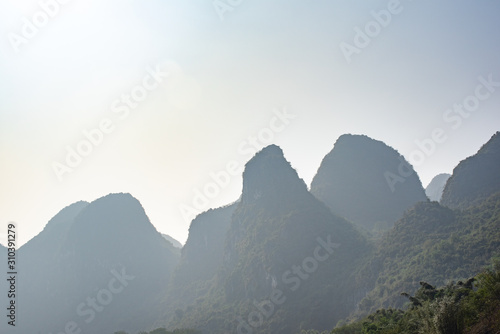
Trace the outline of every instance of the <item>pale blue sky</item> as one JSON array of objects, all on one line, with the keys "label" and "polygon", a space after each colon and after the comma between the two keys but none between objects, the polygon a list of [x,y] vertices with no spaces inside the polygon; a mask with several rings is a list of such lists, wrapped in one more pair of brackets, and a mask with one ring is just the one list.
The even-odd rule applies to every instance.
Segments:
[{"label": "pale blue sky", "polygon": [[[30,19],[41,10],[37,1],[0,0],[0,222],[4,225],[10,221],[18,222],[21,241],[25,242],[38,233],[52,216],[65,206],[79,200],[93,200],[112,192],[129,192],[140,200],[157,229],[185,242],[189,225],[180,212],[181,205],[192,206],[196,189],[202,190],[212,180],[210,174],[224,170],[232,160],[240,167],[250,158],[245,141],[269,126],[275,116],[274,109],[286,110],[297,117],[273,132],[273,140],[257,142],[258,148],[273,143],[280,145],[300,176],[309,184],[325,154],[331,150],[336,139],[344,133],[364,134],[385,142],[407,157],[418,148],[414,141],[429,138],[433,129],[441,127],[448,138],[416,168],[425,187],[434,175],[451,171],[459,161],[471,155],[500,128],[500,88],[489,96],[455,129],[442,118],[445,111],[475,92],[479,76],[500,81],[499,3],[495,1],[400,1],[399,11],[348,64],[340,48],[342,42],[354,45],[355,27],[363,29],[373,18],[371,11],[386,10],[392,1],[244,1],[232,10],[224,13],[222,22],[211,0],[91,1],[73,1],[61,6],[40,30],[15,52],[9,40],[9,32],[22,36],[23,17]],[[81,132],[96,127],[105,118],[111,119],[116,127],[74,170],[59,181],[52,168],[53,161],[64,163],[67,145],[74,148],[85,138]],[[110,109],[114,101],[131,92],[158,63],[172,74],[123,119]],[[219,188],[219,194],[203,205],[203,209],[220,206],[237,199],[241,190],[241,176],[231,176],[229,184]]]}]

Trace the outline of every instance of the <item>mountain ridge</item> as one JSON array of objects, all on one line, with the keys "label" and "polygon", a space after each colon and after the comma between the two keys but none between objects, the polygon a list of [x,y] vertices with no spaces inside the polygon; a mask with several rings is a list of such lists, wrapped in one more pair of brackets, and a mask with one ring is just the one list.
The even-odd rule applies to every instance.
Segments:
[{"label": "mountain ridge", "polygon": [[[408,301],[400,296],[401,291],[414,294],[424,280],[430,284],[443,285],[450,279],[465,279],[476,274],[496,256],[500,256],[500,192],[472,193],[467,200],[467,207],[456,209],[428,199],[415,202],[405,210],[392,226],[375,238],[365,231],[372,225],[345,220],[345,211],[338,213],[325,202],[332,195],[358,200],[350,204],[365,212],[373,211],[376,193],[386,202],[401,197],[411,203],[422,195],[423,188],[415,172],[396,185],[397,191],[392,193],[384,172],[397,173],[402,163],[410,168],[397,152],[385,144],[365,136],[343,135],[322,162],[310,191],[277,145],[270,145],[258,152],[244,165],[242,194],[237,202],[201,213],[191,222],[187,241],[181,251],[157,231],[139,201],[128,193],[109,194],[89,203],[80,201],[65,207],[48,222],[43,231],[19,249],[24,263],[19,267],[29,280],[21,281],[21,319],[31,319],[19,328],[23,332],[61,331],[68,320],[74,320],[81,330],[107,334],[122,329],[134,332],[165,326],[170,329],[195,327],[209,333],[292,333],[307,329],[330,330],[340,321],[362,317],[381,307],[404,307]],[[454,170],[455,179],[447,194],[460,197],[469,184],[460,180],[476,175],[500,156],[497,133],[476,154]],[[95,298],[103,309],[92,311],[87,298]],[[344,178],[350,182],[356,179],[352,189],[337,187]],[[111,292],[117,279],[124,284],[118,293]],[[322,201],[318,195],[324,188],[332,190]],[[498,175],[498,170],[491,170],[482,182]],[[33,300],[45,300],[45,306],[41,311]],[[358,193],[374,200],[359,200]],[[395,207],[400,213],[404,206],[397,202]],[[413,183],[401,194],[399,188]],[[6,250],[0,246],[0,254]]]},{"label": "mountain ridge", "polygon": [[[305,319],[314,319],[325,328],[333,325],[357,303],[356,297],[344,295],[345,290],[333,284],[326,277],[348,285],[353,282],[347,278],[352,274],[352,266],[368,249],[366,241],[349,222],[335,215],[321,202],[314,197],[283,155],[282,150],[275,146],[270,146],[256,154],[245,166],[242,195],[232,216],[224,247],[223,262],[208,293],[201,302],[187,308],[181,317],[168,325],[172,328],[194,326],[208,332],[239,332],[250,325],[254,333],[289,333],[301,327],[300,320],[290,315],[300,309]],[[267,303],[270,308],[272,296],[280,293],[286,301],[281,304],[272,304],[273,316],[257,326],[251,326],[252,322],[248,317],[255,309],[255,303]],[[328,301],[323,298],[324,304],[312,308],[303,306],[304,298],[311,300],[319,297],[316,285],[324,288],[322,294],[329,296]],[[314,270],[309,270],[308,279],[301,279],[290,270],[298,264],[304,265],[304,261],[313,265]],[[311,257],[316,249],[323,257],[323,263]],[[331,306],[338,310],[333,315],[324,313]],[[322,251],[321,244],[331,245],[330,252]]]},{"label": "mountain ridge", "polygon": [[476,204],[485,199],[496,192],[500,191],[500,132],[496,132],[475,154],[461,161],[454,169],[452,175],[446,184],[441,201],[443,205],[456,209],[463,209]]}]

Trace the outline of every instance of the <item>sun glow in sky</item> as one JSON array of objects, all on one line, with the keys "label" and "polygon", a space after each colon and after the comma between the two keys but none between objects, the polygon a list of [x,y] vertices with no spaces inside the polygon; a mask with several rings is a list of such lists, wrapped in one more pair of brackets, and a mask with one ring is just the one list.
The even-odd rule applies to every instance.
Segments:
[{"label": "sun glow in sky", "polygon": [[[398,9],[368,37],[369,41],[346,59],[341,47],[343,42],[356,47],[357,27],[362,31],[393,5],[395,1],[245,1],[220,15],[211,1],[133,1],[69,1],[54,8],[55,1],[26,1],[0,0],[0,221],[3,227],[10,221],[17,222],[22,244],[40,232],[51,217],[64,207],[78,200],[92,201],[111,192],[129,192],[140,200],[155,227],[184,243],[191,220],[183,218],[181,208],[199,206],[197,212],[234,202],[241,192],[241,169],[256,150],[275,142],[301,176],[309,185],[323,157],[331,150],[336,139],[344,133],[366,134],[395,148],[409,160],[436,128],[442,129],[446,140],[440,143],[415,166],[425,187],[437,173],[451,172],[459,161],[475,153],[500,127],[500,86],[475,108],[454,121],[444,119],[445,112],[474,94],[481,78],[500,82],[499,3],[492,1],[399,1]],[[104,134],[95,138],[89,154],[60,178],[54,170],[54,163],[67,164],[68,152],[77,148],[95,128]],[[24,26],[38,15],[42,23],[34,32]],[[44,24],[41,3],[51,7],[52,14]],[[13,34],[24,40],[13,44]]]}]

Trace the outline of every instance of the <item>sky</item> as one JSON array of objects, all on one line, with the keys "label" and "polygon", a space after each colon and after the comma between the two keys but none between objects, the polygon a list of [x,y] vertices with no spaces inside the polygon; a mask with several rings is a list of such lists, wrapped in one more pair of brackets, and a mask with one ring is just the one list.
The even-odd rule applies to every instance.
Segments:
[{"label": "sky", "polygon": [[80,200],[92,201],[110,193],[129,192],[140,201],[155,228],[185,243],[192,215],[236,201],[241,193],[243,165],[260,149],[270,144],[278,144],[301,178],[309,185],[325,155],[331,150],[338,137],[345,133],[364,134],[388,144],[406,157],[418,173],[424,187],[439,173],[450,173],[460,161],[474,154],[500,127],[500,20],[500,2],[488,0],[472,1],[392,0],[388,1],[208,0],[111,0],[107,1],[87,0],[0,0],[0,227],[0,243],[4,243],[8,222],[17,223],[18,243],[23,244],[42,231],[47,222],[64,207]]}]

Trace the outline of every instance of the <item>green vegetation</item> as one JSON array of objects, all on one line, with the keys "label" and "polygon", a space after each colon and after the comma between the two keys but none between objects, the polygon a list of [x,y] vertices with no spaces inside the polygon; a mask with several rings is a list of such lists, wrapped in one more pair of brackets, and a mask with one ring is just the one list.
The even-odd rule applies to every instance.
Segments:
[{"label": "green vegetation", "polygon": [[381,308],[401,308],[407,300],[399,295],[403,290],[414,294],[419,287],[418,282],[425,280],[431,284],[439,286],[447,284],[448,280],[458,280],[473,276],[490,263],[492,258],[499,255],[500,247],[500,193],[490,197],[480,205],[464,211],[453,211],[440,205],[436,202],[425,202],[419,203],[407,213],[381,241],[375,254],[368,259],[358,275],[366,281],[375,283],[371,290],[360,304],[356,317],[364,316]]},{"label": "green vegetation", "polygon": [[[270,147],[248,163],[245,171],[242,198],[231,217],[231,225],[225,237],[223,260],[213,280],[207,282],[208,293],[198,298],[191,306],[177,310],[167,328],[194,327],[209,333],[235,332],[241,323],[257,323],[252,329],[253,333],[292,333],[303,328],[319,325],[324,329],[331,328],[339,320],[348,316],[357,303],[352,297],[352,292],[358,288],[351,276],[370,250],[365,240],[352,224],[340,217],[334,215],[327,207],[308,192],[307,187],[276,147]],[[324,240],[331,237],[331,242],[341,244],[325,261],[317,262],[313,269],[300,275],[292,272],[292,267],[302,266],[306,258],[312,259],[320,237]],[[285,300],[279,304],[267,304],[267,311],[259,311],[254,304],[269,301],[275,288],[280,290]],[[249,318],[257,312],[268,314],[261,323]],[[326,250],[320,249],[320,255],[325,254]]]},{"label": "green vegetation", "polygon": [[[159,328],[148,332],[140,332],[137,334],[201,334],[201,332],[196,330],[188,329],[176,329],[172,331],[168,331],[164,328]],[[124,331],[119,331],[112,334],[130,334]]]},{"label": "green vegetation", "polygon": [[[500,333],[500,261],[496,261],[493,267],[482,272],[475,277],[464,282],[452,283],[438,289],[425,282],[420,282],[421,288],[412,296],[405,294],[409,302],[406,310],[390,309],[382,309],[356,322],[338,327],[329,333],[334,334],[395,334],[399,333],[412,334],[475,334]],[[303,334],[319,333],[313,331],[302,331]]]},{"label": "green vegetation", "polygon": [[[20,301],[26,307],[23,317],[30,320],[20,332],[48,332],[74,315],[75,307],[84,300],[90,305],[90,296],[101,305],[102,316],[92,318],[85,330],[96,333],[111,333],[119,328],[135,334],[245,333],[250,334],[354,334],[397,333],[500,334],[500,189],[497,164],[500,154],[500,137],[498,133],[476,156],[457,167],[447,195],[452,204],[467,203],[458,208],[426,200],[415,203],[422,192],[420,181],[414,173],[392,193],[382,172],[402,163],[398,154],[384,144],[362,136],[343,136],[325,159],[310,191],[284,156],[282,150],[274,145],[265,148],[247,163],[243,177],[243,191],[239,200],[231,205],[200,214],[191,224],[187,242],[180,253],[156,231],[139,202],[129,194],[112,194],[90,203],[80,202],[65,209],[50,221],[42,233],[21,248],[23,273],[28,277],[36,277],[39,284],[28,286]],[[46,300],[48,304],[41,310],[28,300]],[[476,191],[476,184],[489,183],[485,192]],[[411,203],[411,207],[391,228],[392,222]],[[347,211],[332,210],[334,203]],[[349,212],[354,224],[343,218]],[[116,291],[119,281],[125,287]],[[497,263],[488,270],[483,270],[493,262]],[[149,332],[139,331],[164,326]],[[113,334],[129,334],[123,330]],[[0,246],[0,254],[7,250]]]},{"label": "green vegetation", "polygon": [[[473,277],[500,255],[500,192],[463,211],[453,210],[436,202],[424,201],[416,204],[388,231],[378,239],[372,238],[370,242],[353,225],[336,215],[307,191],[303,183],[277,148],[272,147],[263,151],[247,164],[244,175],[243,194],[230,218],[231,222],[226,233],[221,266],[204,270],[203,289],[189,289],[208,292],[198,296],[192,304],[176,308],[167,324],[168,328],[193,327],[208,333],[233,332],[257,310],[254,303],[268,300],[274,286],[285,293],[286,302],[273,307],[266,318],[251,328],[252,333],[296,333],[304,329],[317,328],[302,333],[311,334],[324,334],[338,323],[337,333],[387,333],[382,331],[393,327],[393,333],[413,333],[419,327],[423,333],[441,333],[445,325],[467,318],[453,331],[447,329],[446,333],[461,333],[477,323],[461,314],[465,309],[471,317],[482,318],[470,305],[465,308],[462,299],[482,292],[479,280],[474,291],[468,278]],[[316,237],[328,235],[341,246],[330,259],[324,262],[306,279],[300,279],[300,289],[291,291],[292,284],[284,282],[283,273],[310,256],[316,245]],[[353,201],[352,205],[365,208],[374,202]],[[429,319],[425,326],[416,321]],[[445,286],[437,291],[433,286]],[[450,280],[462,282],[451,285]],[[204,244],[201,238],[195,245]],[[349,324],[342,327],[342,320]],[[400,294],[407,291],[406,297]]]}]

